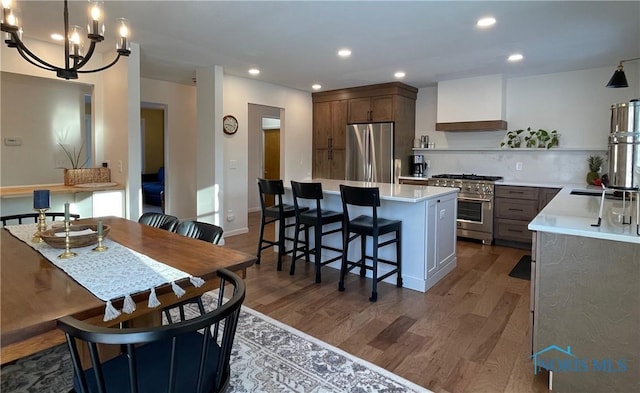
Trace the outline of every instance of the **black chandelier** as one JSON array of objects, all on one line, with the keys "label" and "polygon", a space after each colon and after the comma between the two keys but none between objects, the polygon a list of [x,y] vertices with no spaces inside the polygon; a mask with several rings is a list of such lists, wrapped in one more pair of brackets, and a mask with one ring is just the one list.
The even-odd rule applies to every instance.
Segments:
[{"label": "black chandelier", "polygon": [[82,38],[82,29],[78,26],[69,26],[68,0],[64,0],[64,38],[65,60],[64,67],[58,67],[38,57],[26,47],[22,39],[22,30],[16,9],[11,7],[11,0],[2,0],[2,16],[1,31],[7,33],[4,42],[11,48],[15,48],[26,61],[35,66],[50,71],[55,71],[57,76],[66,80],[78,78],[78,73],[92,73],[105,70],[117,63],[121,56],[128,56],[131,52],[128,40],[129,29],[127,20],[122,18],[118,19],[118,30],[121,36],[116,46],[117,56],[111,63],[102,67],[90,70],[81,69],[88,63],[94,52],[96,44],[104,40],[103,5],[101,1],[90,1],[88,31],[87,36],[91,42],[88,51],[84,53]]}]

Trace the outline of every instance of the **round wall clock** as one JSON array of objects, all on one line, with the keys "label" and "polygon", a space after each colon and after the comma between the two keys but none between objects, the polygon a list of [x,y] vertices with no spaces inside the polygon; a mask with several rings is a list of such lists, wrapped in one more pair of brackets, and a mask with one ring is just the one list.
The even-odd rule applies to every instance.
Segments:
[{"label": "round wall clock", "polygon": [[238,129],[238,121],[234,116],[230,115],[226,115],[223,119],[223,130],[225,134],[232,135],[236,133]]}]

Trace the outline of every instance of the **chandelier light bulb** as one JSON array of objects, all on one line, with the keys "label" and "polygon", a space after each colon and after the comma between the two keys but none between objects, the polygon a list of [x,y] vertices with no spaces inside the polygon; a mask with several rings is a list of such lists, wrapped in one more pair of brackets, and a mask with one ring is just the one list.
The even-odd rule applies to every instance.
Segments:
[{"label": "chandelier light bulb", "polygon": [[91,9],[91,14],[92,20],[97,21],[101,20],[100,19],[101,14],[100,9],[97,5],[98,4],[94,4],[94,5]]}]

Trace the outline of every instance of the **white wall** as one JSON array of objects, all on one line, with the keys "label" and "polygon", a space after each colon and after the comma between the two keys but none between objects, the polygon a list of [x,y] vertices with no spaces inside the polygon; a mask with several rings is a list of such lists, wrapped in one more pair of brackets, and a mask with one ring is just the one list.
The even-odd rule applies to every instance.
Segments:
[{"label": "white wall", "polygon": [[59,144],[61,142],[75,159],[74,151],[80,154],[79,165],[83,164],[87,156],[84,122],[85,110],[84,96],[92,93],[92,86],[88,85],[6,72],[2,72],[2,105],[0,110],[4,115],[1,122],[1,138],[20,138],[22,142],[20,146],[8,146],[2,143],[1,150],[1,177],[0,185],[6,186],[61,183],[64,175],[63,168],[72,168],[71,162]]},{"label": "white wall", "polygon": [[[238,132],[232,136],[224,135],[225,181],[224,187],[225,209],[235,215],[235,220],[223,222],[226,236],[248,231],[247,213],[248,209],[247,196],[249,192],[256,193],[257,189],[248,187],[248,153],[249,149],[248,126],[248,103],[283,108],[284,115],[281,119],[281,173],[285,182],[295,179],[302,179],[311,175],[312,114],[312,102],[310,93],[244,78],[225,75],[223,99],[224,114],[235,115],[239,122]],[[229,160],[236,161],[237,169],[229,169]]]},{"label": "white wall", "polygon": [[[416,107],[416,136],[429,135],[431,142],[435,142],[436,149],[459,149],[463,151],[420,151],[431,163],[429,174],[448,173],[475,173],[504,176],[508,180],[538,181],[557,180],[582,183],[588,168],[586,162],[587,156],[595,154],[606,155],[610,115],[610,105],[640,97],[640,67],[635,62],[624,65],[630,88],[612,89],[604,87],[616,67],[610,67],[507,79],[506,100],[506,118],[509,130],[532,128],[537,129],[557,130],[560,135],[560,148],[577,150],[530,151],[490,150],[498,148],[507,131],[459,132],[434,132],[437,108],[437,86],[419,89]],[[523,163],[523,171],[515,171],[516,162]],[[476,153],[464,149],[479,149]]]}]

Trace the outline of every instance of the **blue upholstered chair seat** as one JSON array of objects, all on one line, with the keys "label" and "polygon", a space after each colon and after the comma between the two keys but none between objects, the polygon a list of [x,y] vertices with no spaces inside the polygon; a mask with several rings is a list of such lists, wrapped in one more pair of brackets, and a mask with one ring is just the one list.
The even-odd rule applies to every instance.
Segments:
[{"label": "blue upholstered chair seat", "polygon": [[[171,339],[144,344],[136,352],[138,368],[139,393],[159,393],[167,391],[170,367]],[[188,393],[197,391],[196,383],[198,374],[199,361],[202,351],[203,335],[197,332],[189,332],[177,338],[177,350],[176,359],[177,365],[176,376],[176,392]],[[130,393],[128,373],[128,361],[125,355],[119,355],[103,364],[103,369],[107,393]],[[213,381],[215,377],[217,361],[219,354],[220,348],[209,335],[209,343],[205,371],[204,386],[214,386]],[[85,373],[90,392],[98,392],[93,369],[87,369]],[[74,389],[79,392],[78,379],[74,377]]]}]

